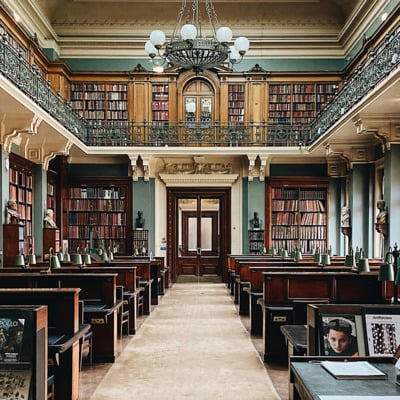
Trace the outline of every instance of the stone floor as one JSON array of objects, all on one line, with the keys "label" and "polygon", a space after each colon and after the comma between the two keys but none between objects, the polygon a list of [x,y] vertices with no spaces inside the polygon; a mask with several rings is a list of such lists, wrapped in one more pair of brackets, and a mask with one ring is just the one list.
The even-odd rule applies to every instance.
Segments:
[{"label": "stone floor", "polygon": [[[94,391],[105,375],[112,364],[106,363],[105,364],[97,363],[90,366],[85,363],[81,372],[80,391],[79,400],[89,400]],[[280,364],[268,363],[263,363],[278,393],[282,400],[289,400],[289,377],[287,365],[284,363]],[[251,336],[252,342],[257,351],[261,354],[262,352],[263,342],[261,337],[257,337]],[[128,343],[134,336],[125,336],[119,344],[121,353]],[[249,329],[249,317],[238,316],[248,331]],[[138,317],[138,325],[140,330],[140,325],[144,322],[146,318],[145,316]],[[229,296],[228,291],[226,296]]]}]

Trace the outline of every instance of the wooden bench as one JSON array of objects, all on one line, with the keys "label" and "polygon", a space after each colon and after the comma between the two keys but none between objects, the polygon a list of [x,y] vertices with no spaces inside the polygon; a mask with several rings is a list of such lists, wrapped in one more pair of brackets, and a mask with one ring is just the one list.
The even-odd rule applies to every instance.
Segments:
[{"label": "wooden bench", "polygon": [[79,296],[81,300],[84,300],[84,316],[86,321],[91,324],[93,333],[93,361],[98,362],[114,362],[118,356],[117,335],[117,315],[122,302],[116,302],[116,282],[117,274],[95,273],[64,273],[60,272],[54,273],[1,273],[0,285],[5,288],[81,288]]},{"label": "wooden bench", "polygon": [[344,304],[369,303],[381,303],[384,296],[381,283],[377,281],[378,272],[362,273],[323,271],[324,272],[263,272],[264,281],[263,286],[263,297],[258,301],[263,310],[263,333],[264,361],[269,361],[275,359],[281,359],[286,353],[285,341],[279,326],[286,325],[296,325],[293,303],[296,300],[305,300],[304,305],[324,299],[330,303]]},{"label": "wooden bench", "polygon": [[49,375],[54,374],[55,378],[54,382],[55,398],[63,400],[79,399],[79,346],[81,338],[89,331],[91,325],[85,324],[80,324],[79,317],[79,288],[46,288],[12,289],[0,288],[0,305],[46,305],[48,309],[48,341]]}]

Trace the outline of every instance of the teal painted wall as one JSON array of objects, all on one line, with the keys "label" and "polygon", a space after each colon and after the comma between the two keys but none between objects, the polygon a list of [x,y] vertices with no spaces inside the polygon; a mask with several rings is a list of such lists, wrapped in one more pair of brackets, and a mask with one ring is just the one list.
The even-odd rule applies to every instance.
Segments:
[{"label": "teal painted wall", "polygon": [[[249,71],[257,64],[267,71],[309,71],[313,72],[330,71],[342,71],[346,63],[345,59],[290,59],[244,59],[240,64],[234,65],[233,71]],[[65,61],[72,71],[131,71],[139,64],[148,71],[152,71],[153,66],[149,60],[145,58],[141,59],[121,59],[115,58],[111,59],[93,58],[81,59],[83,58],[61,58],[61,61]],[[53,60],[55,56],[51,51],[51,49],[47,49],[46,54],[50,54]]]},{"label": "teal painted wall", "polygon": [[392,247],[397,243],[400,247],[400,223],[399,225],[400,218],[400,144],[392,144],[390,150],[386,153],[384,169],[385,173],[384,178],[384,199],[386,202],[388,213],[389,230],[388,231],[388,246]]},{"label": "teal painted wall", "polygon": [[354,164],[350,174],[349,186],[352,227],[352,243],[354,250],[357,247],[364,249],[366,257],[371,257],[373,248],[372,244],[373,220],[374,222],[373,214],[374,210],[373,181],[374,173],[372,164]]},{"label": "teal painted wall", "polygon": [[243,178],[243,244],[242,248],[244,254],[249,253],[248,231],[250,228],[250,221],[253,217],[255,211],[257,211],[262,222],[261,228],[264,229],[265,225],[265,182],[258,180],[260,179],[255,177],[253,181],[249,181],[248,178]]},{"label": "teal painted wall", "polygon": [[242,215],[242,253],[245,254],[249,253],[249,245],[247,233],[247,229],[244,228],[248,226],[248,197],[249,187],[248,189],[249,182],[247,177],[246,177],[242,179],[242,202],[243,206]]},{"label": "teal painted wall", "polygon": [[149,252],[152,251],[155,255],[155,216],[154,212],[155,208],[155,178],[150,178],[147,182],[143,178],[139,178],[138,181],[133,181],[133,192],[132,196],[133,200],[133,204],[132,211],[133,209],[132,219],[133,217],[132,225],[134,228],[138,210],[139,211],[143,211],[143,215],[145,219],[145,225],[144,229],[149,230]]}]

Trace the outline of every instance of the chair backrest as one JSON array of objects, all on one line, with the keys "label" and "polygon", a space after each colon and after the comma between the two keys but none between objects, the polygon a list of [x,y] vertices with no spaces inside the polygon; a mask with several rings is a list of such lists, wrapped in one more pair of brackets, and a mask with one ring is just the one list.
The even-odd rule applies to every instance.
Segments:
[{"label": "chair backrest", "polygon": [[84,300],[79,300],[79,324],[83,324],[84,322]]},{"label": "chair backrest", "polygon": [[122,285],[116,285],[116,297],[117,301],[119,301],[123,299],[124,286]]}]

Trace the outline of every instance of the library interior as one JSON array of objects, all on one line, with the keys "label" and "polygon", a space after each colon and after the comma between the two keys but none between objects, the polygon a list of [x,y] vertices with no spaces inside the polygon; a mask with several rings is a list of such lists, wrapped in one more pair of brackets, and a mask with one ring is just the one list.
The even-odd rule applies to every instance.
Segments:
[{"label": "library interior", "polygon": [[[205,399],[338,400],[350,396],[400,397],[400,299],[400,163],[400,5],[398,0],[213,0],[0,0],[0,199],[0,387],[8,399],[94,400],[136,398]],[[355,361],[350,376],[333,376],[330,371],[345,361]],[[361,376],[362,367],[378,375]]]}]

